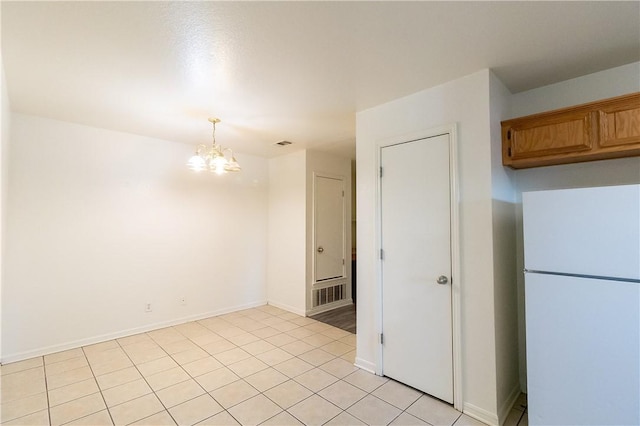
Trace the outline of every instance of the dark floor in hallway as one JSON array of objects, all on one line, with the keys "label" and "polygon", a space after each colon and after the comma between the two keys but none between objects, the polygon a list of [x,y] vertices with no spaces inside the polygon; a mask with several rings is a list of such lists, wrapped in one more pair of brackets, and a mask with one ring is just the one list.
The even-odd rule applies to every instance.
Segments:
[{"label": "dark floor in hallway", "polygon": [[333,326],[355,334],[356,332],[356,304],[352,304],[347,306],[335,309],[312,316],[310,318]]}]

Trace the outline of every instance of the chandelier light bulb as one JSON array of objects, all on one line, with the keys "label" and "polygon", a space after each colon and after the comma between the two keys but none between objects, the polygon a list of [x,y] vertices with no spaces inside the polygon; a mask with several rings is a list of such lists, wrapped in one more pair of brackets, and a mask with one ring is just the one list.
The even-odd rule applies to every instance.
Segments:
[{"label": "chandelier light bulb", "polygon": [[190,170],[197,172],[199,172],[205,169],[206,167],[206,162],[200,155],[196,154],[195,155],[191,157],[187,164]]},{"label": "chandelier light bulb", "polygon": [[215,165],[215,169],[214,170],[217,175],[221,175],[225,173],[226,171],[224,166],[225,165],[220,163]]},{"label": "chandelier light bulb", "polygon": [[[210,148],[203,144],[197,146],[195,155],[186,163],[190,170],[197,172],[207,169],[219,175],[229,172],[236,172],[242,170],[234,156],[230,148],[224,148],[216,143],[215,136],[215,125],[221,121],[217,118],[208,118],[213,125],[212,142]],[[226,150],[230,152],[230,156],[228,159],[225,155]]]}]

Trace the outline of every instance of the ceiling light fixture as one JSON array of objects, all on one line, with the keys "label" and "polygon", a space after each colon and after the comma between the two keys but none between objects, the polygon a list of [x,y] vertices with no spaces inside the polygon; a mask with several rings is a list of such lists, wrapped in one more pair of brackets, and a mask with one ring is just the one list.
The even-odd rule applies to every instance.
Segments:
[{"label": "ceiling light fixture", "polygon": [[[241,168],[234,156],[233,151],[229,148],[224,148],[216,143],[215,137],[216,123],[220,122],[220,118],[209,118],[208,120],[212,123],[213,127],[212,140],[212,144],[209,148],[204,144],[197,145],[195,154],[190,159],[187,164],[190,169],[197,172],[207,169],[220,175],[226,172],[239,172]],[[229,156],[224,156],[228,150]]]}]

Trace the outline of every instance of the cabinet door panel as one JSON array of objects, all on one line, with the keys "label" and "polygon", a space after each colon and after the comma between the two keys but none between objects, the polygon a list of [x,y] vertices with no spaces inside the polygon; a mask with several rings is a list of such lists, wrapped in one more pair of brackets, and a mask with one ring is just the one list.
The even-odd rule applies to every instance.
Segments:
[{"label": "cabinet door panel", "polygon": [[525,158],[588,150],[592,148],[593,134],[590,113],[576,114],[569,117],[564,117],[560,120],[543,120],[527,124],[521,127],[515,125],[511,130],[511,146],[512,150],[511,158],[515,160]]},{"label": "cabinet door panel", "polygon": [[503,121],[502,122],[502,149],[503,165],[516,169],[636,156],[640,156],[640,92],[567,108]]},{"label": "cabinet door panel", "polygon": [[601,131],[601,146],[609,146],[624,145],[636,143],[640,143],[640,107],[634,108],[610,111],[600,111]]}]

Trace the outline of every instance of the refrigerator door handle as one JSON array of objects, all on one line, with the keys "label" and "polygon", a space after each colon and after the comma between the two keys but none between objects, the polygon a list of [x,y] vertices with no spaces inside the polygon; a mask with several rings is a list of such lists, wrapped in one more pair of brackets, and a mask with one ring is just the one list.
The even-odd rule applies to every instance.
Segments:
[{"label": "refrigerator door handle", "polygon": [[527,274],[545,275],[571,277],[589,279],[604,280],[620,282],[640,283],[640,279],[630,278],[625,278],[610,276],[598,276],[582,274],[578,274],[558,272],[535,270],[524,269],[524,273]]}]

